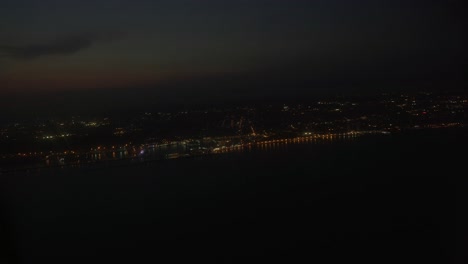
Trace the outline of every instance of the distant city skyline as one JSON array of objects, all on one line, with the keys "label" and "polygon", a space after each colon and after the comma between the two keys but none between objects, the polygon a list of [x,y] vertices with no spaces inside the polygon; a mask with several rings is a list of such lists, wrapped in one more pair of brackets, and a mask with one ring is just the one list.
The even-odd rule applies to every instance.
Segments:
[{"label": "distant city skyline", "polygon": [[86,116],[58,115],[28,120],[20,119],[4,124],[0,123],[0,165],[16,168],[14,161],[20,159],[26,164],[42,166],[74,165],[113,160],[141,159],[145,160],[183,158],[248,150],[252,148],[274,147],[278,144],[282,145],[323,141],[348,140],[359,136],[402,134],[417,130],[465,129],[465,114],[468,103],[468,95],[463,93],[452,93],[443,95],[430,93],[394,93],[371,97],[339,97],[317,100],[297,102],[242,104],[220,104],[216,106],[201,106],[197,108],[155,109],[144,112],[127,111],[119,114],[101,115],[96,113]]}]

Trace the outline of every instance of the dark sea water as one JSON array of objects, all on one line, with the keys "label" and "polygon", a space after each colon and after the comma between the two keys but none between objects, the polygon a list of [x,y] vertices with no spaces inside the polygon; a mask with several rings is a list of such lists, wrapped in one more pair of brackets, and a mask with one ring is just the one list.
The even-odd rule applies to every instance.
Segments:
[{"label": "dark sea water", "polygon": [[318,144],[302,144],[191,159],[184,159],[124,166],[48,170],[30,174],[1,175],[1,237],[5,263],[242,263],[250,262],[321,263],[464,263],[467,233],[464,212],[467,130],[438,130],[413,132],[389,136],[369,136],[353,140]]}]

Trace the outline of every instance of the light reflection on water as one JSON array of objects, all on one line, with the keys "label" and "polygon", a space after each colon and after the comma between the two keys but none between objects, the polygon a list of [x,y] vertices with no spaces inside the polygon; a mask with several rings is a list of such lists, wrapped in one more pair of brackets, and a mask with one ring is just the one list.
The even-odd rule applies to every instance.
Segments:
[{"label": "light reflection on water", "polygon": [[[45,161],[45,167],[73,165],[80,166],[84,164],[95,163],[110,161],[123,161],[128,160],[140,162],[184,157],[210,155],[216,154],[249,152],[255,150],[270,151],[287,149],[289,145],[306,144],[325,144],[340,141],[351,141],[360,135],[352,134],[345,134],[343,135],[318,135],[306,137],[301,137],[285,139],[272,139],[267,141],[253,142],[240,141],[237,145],[223,146],[215,148],[204,148],[201,144],[196,147],[190,146],[186,143],[158,145],[150,145],[137,147],[133,146],[126,149],[107,151],[101,151],[92,153],[87,155],[83,155],[78,159],[64,159],[60,157],[51,157]],[[56,161],[62,159],[61,163]]]}]

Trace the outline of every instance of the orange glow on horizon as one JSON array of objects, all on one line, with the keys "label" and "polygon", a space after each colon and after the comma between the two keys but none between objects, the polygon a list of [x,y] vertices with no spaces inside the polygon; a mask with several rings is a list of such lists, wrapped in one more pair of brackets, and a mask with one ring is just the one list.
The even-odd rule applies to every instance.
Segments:
[{"label": "orange glow on horizon", "polygon": [[88,89],[105,88],[148,85],[160,82],[164,78],[158,78],[152,75],[138,74],[132,74],[117,72],[113,73],[105,74],[92,74],[74,75],[70,74],[50,75],[28,74],[22,75],[17,74],[6,76],[0,79],[0,83],[2,87],[2,92],[17,91],[21,90],[26,91],[50,91],[65,90]]}]

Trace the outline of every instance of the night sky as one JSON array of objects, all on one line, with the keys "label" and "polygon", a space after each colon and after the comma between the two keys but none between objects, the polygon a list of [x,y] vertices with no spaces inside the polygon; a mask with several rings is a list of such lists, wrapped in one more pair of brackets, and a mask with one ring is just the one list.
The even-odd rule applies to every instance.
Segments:
[{"label": "night sky", "polygon": [[467,85],[462,73],[466,72],[464,1],[434,1],[324,0],[310,1],[248,0],[226,1],[215,0],[155,1],[107,0],[98,1],[30,0],[2,0],[0,5],[0,103],[8,110],[39,108],[76,108],[85,104],[94,105],[103,100],[110,104],[143,104],[163,102],[222,101],[232,98],[248,98],[300,96],[310,96],[323,93],[353,93],[407,89],[462,89]]}]

